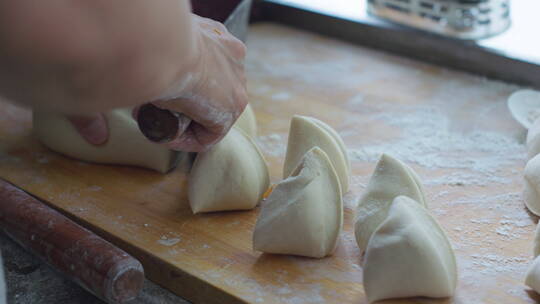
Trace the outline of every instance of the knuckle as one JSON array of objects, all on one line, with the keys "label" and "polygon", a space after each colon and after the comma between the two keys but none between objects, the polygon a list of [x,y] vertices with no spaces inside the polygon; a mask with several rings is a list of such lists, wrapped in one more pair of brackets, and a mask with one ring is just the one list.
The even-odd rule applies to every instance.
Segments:
[{"label": "knuckle", "polygon": [[247,51],[245,44],[233,36],[232,35],[228,44],[232,54],[233,55],[235,59],[242,60],[245,58]]},{"label": "knuckle", "polygon": [[224,33],[228,33],[228,31],[224,24],[216,21],[213,22],[215,22],[215,26],[217,26],[219,30],[220,30]]},{"label": "knuckle", "polygon": [[236,103],[239,109],[239,112],[242,112],[248,102],[248,94],[246,90],[244,89],[237,89],[236,91],[235,89],[234,98]]}]

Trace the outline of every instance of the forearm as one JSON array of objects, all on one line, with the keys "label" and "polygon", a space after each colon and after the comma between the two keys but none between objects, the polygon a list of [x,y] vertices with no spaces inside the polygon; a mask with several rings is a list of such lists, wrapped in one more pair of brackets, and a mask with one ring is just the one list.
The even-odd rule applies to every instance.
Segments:
[{"label": "forearm", "polygon": [[162,0],[158,1],[138,0],[108,0],[80,1],[68,0],[36,1],[24,0],[18,1],[0,0],[0,95],[31,107],[49,108],[65,112],[82,113],[139,104],[153,99],[178,79],[180,74],[187,70],[197,55],[194,32],[188,0]]}]

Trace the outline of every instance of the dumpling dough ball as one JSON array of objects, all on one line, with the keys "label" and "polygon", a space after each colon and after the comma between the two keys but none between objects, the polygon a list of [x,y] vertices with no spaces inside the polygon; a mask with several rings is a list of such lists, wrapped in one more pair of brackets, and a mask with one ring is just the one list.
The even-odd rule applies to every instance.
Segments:
[{"label": "dumpling dough ball", "polygon": [[255,115],[253,110],[250,104],[248,104],[241,115],[240,116],[236,121],[234,126],[240,129],[246,134],[252,138],[255,138],[257,135],[257,124]]},{"label": "dumpling dough ball", "polygon": [[254,249],[262,252],[279,254],[287,254],[319,258],[329,255],[335,250],[343,222],[343,206],[340,185],[337,175],[326,153],[316,146],[308,151],[300,161],[297,167],[288,178],[279,183],[267,199],[266,204],[263,205],[254,230],[253,239],[253,245]]},{"label": "dumpling dough ball", "polygon": [[283,173],[284,178],[288,177],[298,164],[303,155],[312,148],[318,146],[327,154],[339,178],[343,193],[347,192],[349,188],[349,181],[351,169],[346,148],[338,133],[324,122],[311,117],[295,115],[291,121],[287,149]]},{"label": "dumpling dough ball", "polygon": [[245,210],[254,208],[258,203],[269,186],[269,174],[265,159],[253,141],[239,129],[232,128],[224,139],[207,151],[198,154],[195,160],[189,177],[188,194],[189,202],[193,213],[233,210]]},{"label": "dumpling dough ball", "polygon": [[109,129],[109,139],[104,145],[96,146],[88,143],[77,131],[64,115],[43,111],[33,111],[33,131],[39,141],[52,150],[77,159],[96,163],[130,165],[152,169],[164,173],[174,168],[180,156],[184,156],[187,154],[169,150],[165,146],[149,141],[140,131],[136,121],[131,116],[132,109],[117,109],[105,114]]},{"label": "dumpling dough ball", "polygon": [[422,296],[435,298],[449,297],[454,294],[457,283],[457,270],[456,261],[452,247],[444,232],[437,222],[421,204],[405,196],[400,196],[394,199],[386,218],[376,230],[369,241],[365,258],[363,274],[365,290],[369,303],[385,299]]},{"label": "dumpling dough ball", "polygon": [[540,155],[538,155],[533,158],[527,162],[524,172],[525,187],[523,192],[523,196],[525,203],[527,207],[532,213],[536,215],[540,215],[540,198],[539,194],[540,188]]},{"label": "dumpling dough ball", "polygon": [[424,194],[420,180],[414,171],[405,164],[389,155],[383,154],[380,158],[371,177],[366,190],[360,198],[356,212],[355,231],[356,240],[361,252],[365,251],[368,242],[376,228],[386,219],[389,209],[394,198],[400,195],[406,195],[425,207],[426,205]]}]

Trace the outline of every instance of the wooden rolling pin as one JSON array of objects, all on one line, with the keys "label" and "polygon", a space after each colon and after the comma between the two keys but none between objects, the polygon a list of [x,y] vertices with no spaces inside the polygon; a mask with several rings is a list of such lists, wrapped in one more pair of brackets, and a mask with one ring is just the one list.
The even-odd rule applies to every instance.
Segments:
[{"label": "wooden rolling pin", "polygon": [[0,228],[15,241],[38,256],[84,288],[109,303],[122,303],[135,298],[141,289],[144,281],[143,267],[138,260],[74,222],[30,195],[7,182],[0,179]]}]

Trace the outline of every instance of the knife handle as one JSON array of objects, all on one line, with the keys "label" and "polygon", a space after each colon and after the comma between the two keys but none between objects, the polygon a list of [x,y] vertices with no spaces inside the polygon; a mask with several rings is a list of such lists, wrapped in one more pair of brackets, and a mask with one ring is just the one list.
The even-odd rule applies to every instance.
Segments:
[{"label": "knife handle", "polygon": [[146,138],[147,138],[151,141],[158,143],[166,143],[175,139],[187,129],[192,120],[183,114],[164,109],[161,109],[150,103],[142,106],[139,109],[137,117],[137,121],[139,128]]}]

